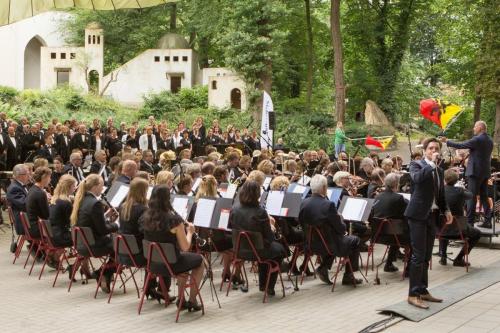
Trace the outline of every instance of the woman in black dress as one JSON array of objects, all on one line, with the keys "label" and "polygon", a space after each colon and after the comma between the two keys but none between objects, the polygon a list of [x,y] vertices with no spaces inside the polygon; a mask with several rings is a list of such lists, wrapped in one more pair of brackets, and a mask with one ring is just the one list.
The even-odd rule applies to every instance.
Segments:
[{"label": "woman in black dress", "polygon": [[[194,225],[190,223],[186,223],[173,209],[170,202],[170,189],[165,185],[160,185],[154,188],[149,204],[149,208],[143,215],[141,219],[143,223],[145,239],[153,242],[168,243],[174,244],[177,257],[177,262],[171,265],[175,274],[185,273],[192,271],[190,276],[195,279],[199,289],[204,269],[202,256],[199,254],[188,252],[191,246],[193,235],[195,231]],[[201,306],[197,304],[196,298],[197,294],[197,290],[193,285],[189,292],[189,301],[183,304],[183,309],[188,309],[191,311],[197,311],[201,310]],[[168,271],[164,265],[157,266],[151,265],[155,271],[161,271],[163,276],[169,276]],[[186,282],[185,275],[178,275],[178,279],[179,295]]]},{"label": "woman in black dress", "polygon": [[[89,174],[79,186],[78,190],[75,197],[73,209],[71,216],[71,224],[81,227],[89,227],[92,231],[96,244],[92,247],[92,251],[101,255],[110,255],[110,261],[105,265],[109,268],[104,271],[105,281],[100,285],[104,292],[109,292],[111,279],[114,272],[113,268],[114,254],[113,245],[111,233],[118,231],[118,224],[106,220],[111,211],[109,210],[105,213],[104,207],[100,200],[100,196],[103,191],[104,182],[102,177],[97,174]],[[97,276],[96,271],[92,276]]]},{"label": "woman in black dress", "polygon": [[33,237],[40,238],[40,231],[38,227],[38,220],[41,219],[47,220],[49,217],[49,209],[48,198],[49,194],[45,190],[50,183],[52,171],[47,167],[40,167],[35,170],[33,177],[34,184],[30,188],[27,196],[26,209],[29,221],[30,231]]},{"label": "woman in black dress", "polygon": [[54,193],[51,199],[49,208],[50,214],[50,220],[53,236],[52,240],[56,246],[69,247],[73,245],[71,237],[71,224],[70,219],[73,207],[70,196],[74,193],[77,185],[77,181],[73,176],[66,174],[61,177],[54,191]]},{"label": "woman in black dress", "polygon": [[[256,182],[248,179],[242,186],[239,193],[239,204],[234,205],[230,213],[229,222],[230,227],[234,230],[256,232],[261,234],[264,242],[264,250],[259,253],[262,258],[276,260],[280,265],[286,254],[284,246],[275,239],[275,235],[272,229],[271,220],[265,209],[259,206],[259,202],[261,194],[260,192],[261,186]],[[264,292],[265,288],[268,265],[259,265],[259,289]],[[272,273],[269,282],[267,293],[272,296],[275,295],[274,287],[277,280],[278,273]]]}]

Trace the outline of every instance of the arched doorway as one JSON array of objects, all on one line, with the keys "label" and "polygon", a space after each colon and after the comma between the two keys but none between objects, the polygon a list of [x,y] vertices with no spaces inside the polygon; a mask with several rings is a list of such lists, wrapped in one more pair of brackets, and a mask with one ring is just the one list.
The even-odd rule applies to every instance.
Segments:
[{"label": "arched doorway", "polygon": [[99,93],[99,73],[95,70],[91,70],[88,75],[89,75],[89,93],[91,93],[95,95],[98,95]]},{"label": "arched doorway", "polygon": [[46,45],[45,41],[39,36],[35,36],[28,42],[25,48],[24,57],[24,89],[40,89],[41,63],[41,47]]},{"label": "arched doorway", "polygon": [[235,88],[231,90],[230,99],[231,97],[231,108],[241,110],[241,91],[237,88]]}]

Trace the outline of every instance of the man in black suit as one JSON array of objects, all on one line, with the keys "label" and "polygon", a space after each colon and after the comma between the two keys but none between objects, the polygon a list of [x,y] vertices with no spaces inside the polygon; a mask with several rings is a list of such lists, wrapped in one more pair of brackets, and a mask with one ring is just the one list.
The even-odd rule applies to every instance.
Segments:
[{"label": "man in black suit", "polygon": [[143,151],[142,158],[140,162],[140,171],[145,171],[149,174],[152,175],[156,175],[162,169],[156,164],[155,166],[154,161],[154,157],[152,151],[148,150],[144,150],[146,151]]},{"label": "man in black suit", "polygon": [[[385,218],[403,220],[405,219],[404,214],[408,203],[401,194],[397,193],[399,186],[399,178],[400,176],[395,173],[390,173],[384,178],[385,190],[375,197],[373,208],[373,216],[379,218]],[[392,264],[397,258],[398,250],[399,250],[397,246],[390,246],[384,271],[389,272],[393,272],[398,271],[398,268]],[[408,234],[398,236],[399,242],[408,244],[409,238],[409,231],[405,222],[405,228]],[[394,238],[390,236],[392,242]]]},{"label": "man in black suit", "polygon": [[85,179],[83,171],[81,167],[82,163],[82,156],[79,152],[75,152],[70,155],[70,162],[64,167],[63,172],[63,173],[72,175],[77,181],[78,185],[79,184]]},{"label": "man in black suit", "polygon": [[125,160],[124,162],[123,160],[122,168],[120,176],[115,181],[120,182],[126,184],[130,184],[131,181],[135,176],[137,172],[137,165],[135,161],[131,160]]},{"label": "man in black suit", "polygon": [[443,171],[438,166],[440,158],[440,142],[435,138],[429,138],[423,141],[424,159],[417,161],[412,161],[409,168],[412,185],[412,193],[410,201],[405,211],[409,223],[412,254],[409,271],[410,279],[408,303],[420,308],[429,309],[425,301],[434,302],[442,302],[442,299],[435,298],[428,292],[428,269],[434,243],[437,223],[440,213],[445,214],[447,224],[452,223],[453,219],[446,203],[444,191],[444,178]]},{"label": "man in black suit", "polygon": [[104,150],[99,150],[94,153],[94,157],[95,161],[91,164],[90,169],[90,173],[96,174],[100,174],[104,181],[104,185],[108,183],[109,177],[112,173],[110,168],[106,165],[106,158],[107,158],[106,154]]},{"label": "man in black suit", "polygon": [[491,175],[491,171],[490,167],[491,161],[491,156],[493,148],[493,142],[487,133],[487,127],[485,121],[477,121],[473,127],[474,136],[470,140],[460,143],[449,140],[445,137],[441,138],[441,142],[446,142],[448,147],[460,149],[469,149],[469,156],[465,174],[468,179],[468,189],[473,195],[472,199],[467,201],[467,220],[470,225],[474,225],[476,202],[476,198],[478,194],[485,213],[485,222],[478,227],[491,228],[491,211],[488,202],[487,182]]},{"label": "man in black suit", "polygon": [[21,159],[24,161],[26,160],[31,162],[34,158],[38,149],[44,144],[44,140],[43,135],[40,131],[39,126],[36,122],[30,129],[30,132],[23,136],[22,143],[22,155]]},{"label": "man in black suit", "polygon": [[52,164],[54,159],[57,155],[57,152],[53,144],[53,139],[51,135],[49,134],[50,135],[46,135],[44,140],[45,144],[42,145],[37,151],[35,155],[36,156],[44,158],[51,164]]},{"label": "man in black suit", "polygon": [[82,152],[83,156],[86,156],[88,151],[90,147],[90,138],[86,132],[86,128],[83,124],[78,126],[78,133],[75,133],[71,139],[70,144],[70,146],[71,150],[78,149]]},{"label": "man in black suit", "polygon": [[55,140],[55,144],[58,155],[62,158],[65,163],[69,161],[70,151],[70,145],[71,139],[69,135],[69,130],[67,126],[62,126],[61,129],[61,133],[56,135]]},{"label": "man in black suit", "polygon": [[21,162],[21,144],[19,139],[15,135],[15,130],[12,126],[8,128],[8,134],[4,137],[6,157],[6,169],[11,170],[17,164]]},{"label": "man in black suit", "polygon": [[15,230],[18,235],[24,234],[24,229],[23,229],[20,217],[20,212],[26,212],[26,202],[28,191],[26,185],[29,181],[29,173],[27,167],[23,164],[17,164],[12,168],[13,174],[13,179],[7,190],[6,198],[10,205],[13,213],[14,219],[14,224]]},{"label": "man in black suit", "polygon": [[352,271],[348,264],[342,280],[342,284],[350,284],[354,281],[357,284],[363,283],[361,279],[356,279],[353,273],[359,269],[359,252],[360,240],[358,236],[346,236],[346,227],[337,211],[335,204],[326,198],[327,192],[327,182],[326,177],[318,174],[312,178],[310,184],[312,192],[312,196],[304,200],[301,205],[299,215],[299,221],[306,231],[308,225],[319,227],[333,256],[329,255],[317,236],[312,238],[311,245],[313,252],[321,255],[321,263],[317,270],[317,273],[322,281],[328,284],[332,284],[329,278],[328,271],[331,267],[335,256],[343,257],[347,256],[351,259]]}]

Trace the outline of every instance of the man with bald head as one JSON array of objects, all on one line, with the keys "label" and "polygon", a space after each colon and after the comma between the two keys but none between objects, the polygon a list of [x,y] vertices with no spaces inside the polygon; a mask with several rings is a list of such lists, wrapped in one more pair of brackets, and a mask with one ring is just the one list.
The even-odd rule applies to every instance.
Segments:
[{"label": "man with bald head", "polygon": [[474,135],[471,139],[464,142],[454,142],[445,138],[440,139],[442,142],[446,142],[448,147],[460,149],[469,149],[469,156],[466,168],[465,175],[468,179],[468,189],[473,195],[472,199],[467,201],[467,219],[469,224],[474,225],[476,202],[476,197],[480,195],[480,201],[483,207],[485,215],[485,222],[478,227],[491,228],[491,210],[488,203],[487,196],[487,182],[491,174],[490,166],[491,164],[491,156],[493,148],[493,142],[487,133],[487,124],[483,121],[477,121],[473,129]]}]

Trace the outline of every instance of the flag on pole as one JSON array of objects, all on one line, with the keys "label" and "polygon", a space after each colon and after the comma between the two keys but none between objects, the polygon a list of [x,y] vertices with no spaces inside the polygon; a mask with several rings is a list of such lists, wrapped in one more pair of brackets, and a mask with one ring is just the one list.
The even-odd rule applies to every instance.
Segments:
[{"label": "flag on pole", "polygon": [[373,146],[381,148],[383,150],[385,150],[391,143],[393,139],[393,136],[388,137],[384,137],[376,139],[368,135],[365,140],[365,145],[368,146]]},{"label": "flag on pole", "polygon": [[424,118],[428,119],[438,125],[441,129],[446,130],[453,122],[460,113],[461,111],[461,107],[455,104],[448,103],[443,101],[439,99],[428,99],[420,101],[420,112]]},{"label": "flag on pole", "polygon": [[269,117],[269,113],[274,112],[273,103],[271,97],[265,90],[263,94],[263,99],[261,127],[261,141],[260,139],[261,148],[273,148],[273,131],[269,127],[270,122]]}]

